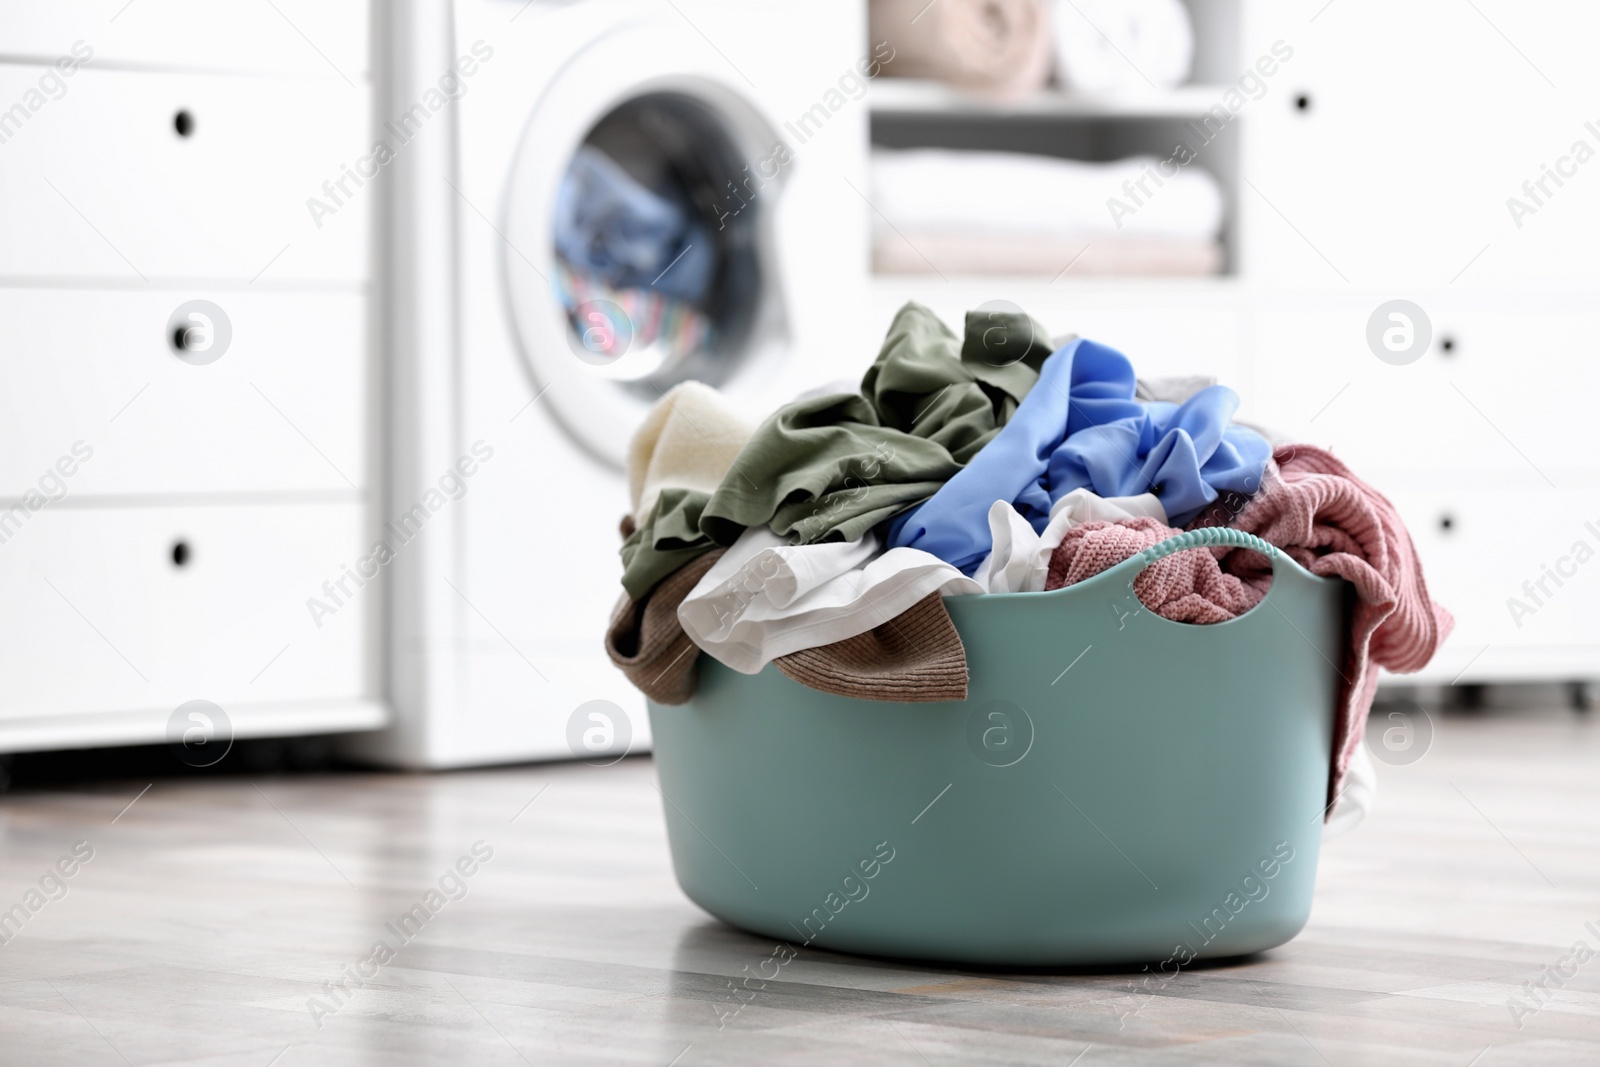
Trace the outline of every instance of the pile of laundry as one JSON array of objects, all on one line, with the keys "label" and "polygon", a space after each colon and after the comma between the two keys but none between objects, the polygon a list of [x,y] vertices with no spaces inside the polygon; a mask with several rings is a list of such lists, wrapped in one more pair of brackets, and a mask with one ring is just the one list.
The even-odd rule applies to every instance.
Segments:
[{"label": "pile of laundry", "polygon": [[[705,306],[718,265],[716,247],[709,230],[679,190],[648,188],[602,150],[587,144],[577,151],[559,187],[553,225],[558,264],[553,286],[577,333],[598,356],[611,355],[610,346],[646,347],[660,343],[671,358],[696,352],[710,340],[712,328]],[[591,329],[593,322],[583,320],[585,309],[604,300],[626,314],[629,330]]]},{"label": "pile of laundry", "polygon": [[[1392,505],[1322,448],[1269,442],[1261,431],[1233,421],[1238,395],[1206,379],[1140,380],[1123,354],[1082,337],[1050,342],[1044,328],[1021,313],[970,312],[960,338],[929,310],[912,302],[900,310],[857,391],[804,394],[755,426],[731,400],[698,382],[679,385],[658,402],[631,444],[628,473],[633,512],[622,521],[623,595],[606,634],[608,653],[634,684],[659,704],[684,703],[695,690],[698,651],[750,675],[769,665],[808,687],[853,698],[904,702],[962,700],[968,695],[966,654],[942,597],[1052,590],[1086,579],[1185,529],[1221,524],[1262,536],[1315,574],[1347,580],[1356,590],[1334,746],[1334,796],[1357,754],[1380,667],[1411,672],[1424,666],[1453,626],[1449,614],[1430,599],[1411,540]],[[1147,608],[1174,621],[1208,624],[1239,617],[1261,601],[1271,581],[1270,563],[1249,550],[1199,548],[1172,554],[1143,570],[1133,587]]]}]

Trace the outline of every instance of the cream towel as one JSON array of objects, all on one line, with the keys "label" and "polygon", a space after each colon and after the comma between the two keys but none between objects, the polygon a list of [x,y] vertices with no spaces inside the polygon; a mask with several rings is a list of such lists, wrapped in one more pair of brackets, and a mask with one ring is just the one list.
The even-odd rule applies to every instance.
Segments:
[{"label": "cream towel", "polygon": [[689,380],[671,388],[649,412],[630,443],[627,464],[630,497],[636,522],[649,514],[663,488],[674,487],[713,492],[730,469],[734,460],[757,426],[717,389]]},{"label": "cream towel", "polygon": [[892,58],[883,65],[884,76],[934,78],[957,87],[1002,98],[1016,98],[1042,89],[1051,73],[1053,44],[1046,0],[940,0],[932,5],[925,0],[872,0],[869,9],[869,37],[875,43],[885,41],[893,48]]}]

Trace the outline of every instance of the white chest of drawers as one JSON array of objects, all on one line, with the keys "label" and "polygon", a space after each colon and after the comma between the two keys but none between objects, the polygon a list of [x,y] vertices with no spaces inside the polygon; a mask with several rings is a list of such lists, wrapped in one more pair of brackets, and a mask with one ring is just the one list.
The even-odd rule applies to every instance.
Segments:
[{"label": "white chest of drawers", "polygon": [[162,741],[177,706],[199,698],[222,707],[235,737],[377,728],[386,721],[378,677],[379,583],[357,572],[374,539],[376,386],[370,307],[375,189],[351,170],[371,145],[368,8],[364,0],[281,2],[248,12],[185,0],[40,5],[0,2],[0,284],[0,598],[0,751]]}]

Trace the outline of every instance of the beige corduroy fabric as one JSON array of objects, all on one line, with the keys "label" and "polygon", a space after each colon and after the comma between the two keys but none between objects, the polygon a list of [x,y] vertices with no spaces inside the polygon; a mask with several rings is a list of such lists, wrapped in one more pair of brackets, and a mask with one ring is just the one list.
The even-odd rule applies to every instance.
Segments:
[{"label": "beige corduroy fabric", "polygon": [[968,667],[961,639],[939,594],[935,592],[889,621],[865,633],[824,646],[795,652],[772,661],[783,674],[813,689],[857,699],[881,701],[918,702],[965,700],[968,689]]},{"label": "beige corduroy fabric", "polygon": [[738,454],[755,429],[756,423],[746,418],[729,398],[705,384],[688,380],[672,388],[652,407],[630,443],[627,465],[628,482],[634,518],[642,519],[654,506],[661,489],[668,487],[692,489],[711,494],[720,484]]}]

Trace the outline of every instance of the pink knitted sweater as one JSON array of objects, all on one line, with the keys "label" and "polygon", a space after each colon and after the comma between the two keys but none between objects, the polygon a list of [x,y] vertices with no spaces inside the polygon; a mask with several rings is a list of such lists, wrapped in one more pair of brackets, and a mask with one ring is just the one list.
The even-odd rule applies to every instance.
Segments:
[{"label": "pink knitted sweater", "polygon": [[[1267,468],[1262,489],[1234,513],[1219,501],[1190,526],[1228,525],[1257,535],[1283,550],[1313,574],[1350,581],[1357,595],[1341,676],[1340,711],[1335,723],[1329,801],[1336,800],[1363,732],[1378,681],[1377,666],[1404,673],[1424,667],[1454,626],[1450,614],[1430,599],[1412,542],[1391,502],[1354,476],[1334,455],[1309,445],[1279,447]],[[1174,621],[1211,624],[1239,616],[1260,602],[1271,582],[1271,563],[1257,553],[1241,549],[1195,549],[1170,555],[1145,569],[1134,582],[1134,591],[1146,608]],[[1050,560],[1047,590],[1083,580],[1180,531],[1145,517],[1116,523],[1094,523],[1071,529]]]}]

